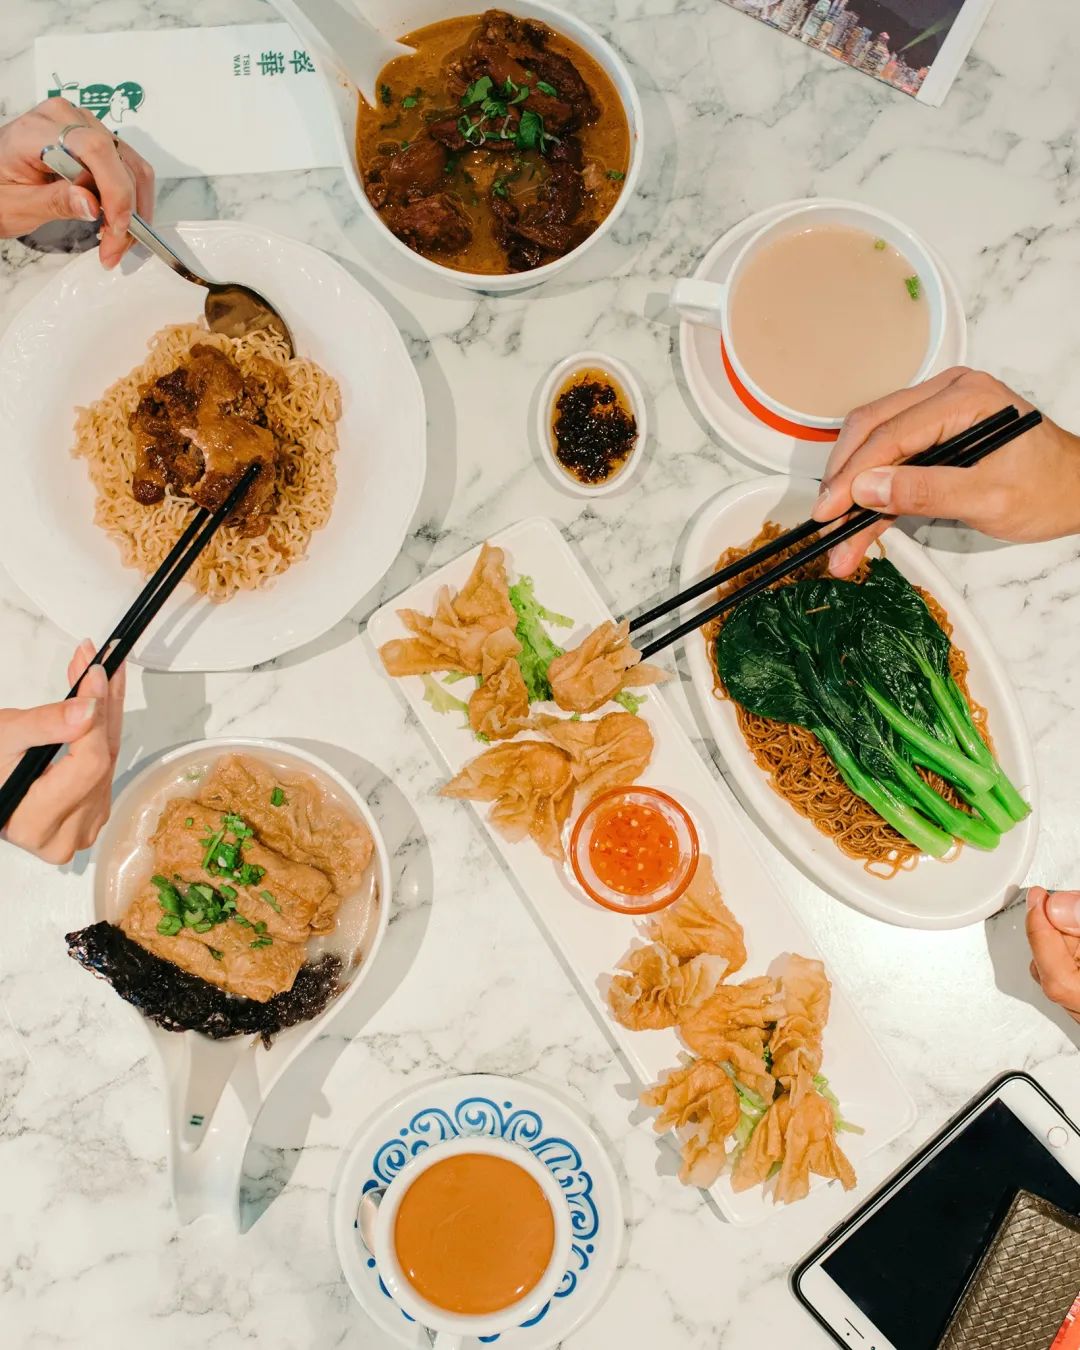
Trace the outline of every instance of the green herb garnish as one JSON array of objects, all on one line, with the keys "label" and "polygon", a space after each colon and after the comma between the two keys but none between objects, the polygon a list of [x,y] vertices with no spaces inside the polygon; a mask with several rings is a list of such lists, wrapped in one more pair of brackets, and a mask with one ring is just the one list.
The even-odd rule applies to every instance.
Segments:
[{"label": "green herb garnish", "polygon": [[283,789],[279,786],[275,786],[270,797],[270,802],[272,806],[279,807],[287,803],[287,799]]},{"label": "green herb garnish", "polygon": [[554,86],[547,82],[539,79],[536,84],[537,91],[552,97],[558,97],[558,91]]},{"label": "green herb garnish", "polygon": [[505,178],[501,177],[495,180],[492,186],[492,193],[497,196],[504,199],[508,198],[509,194]]},{"label": "green herb garnish", "polygon": [[233,874],[235,880],[242,886],[252,886],[258,884],[265,874],[265,869],[255,864],[245,863]]},{"label": "green herb garnish", "polygon": [[191,828],[194,823],[193,817],[187,817],[184,822],[186,828]]},{"label": "green herb garnish", "polygon": [[388,84],[384,83],[380,85],[380,96],[382,103],[386,106],[390,106],[393,100],[393,96],[391,88]]},{"label": "green herb garnish", "polygon": [[611,181],[620,182],[624,180],[626,176],[624,172],[616,170],[607,170],[607,176]]},{"label": "green herb garnish", "polygon": [[885,239],[881,238],[877,238],[874,243],[875,250],[880,251],[884,251],[887,247],[887,243]]},{"label": "green herb garnish", "polygon": [[273,939],[268,935],[261,936],[250,942],[250,949],[257,950],[272,945]]},{"label": "green herb garnish", "polygon": [[207,949],[212,958],[218,961],[223,960],[223,954],[220,950],[208,945]]},{"label": "green herb garnish", "polygon": [[637,715],[646,698],[633,693],[630,689],[624,689],[614,697],[613,701],[619,704],[631,714]]},{"label": "green herb garnish", "polygon": [[490,76],[481,77],[468,87],[461,100],[462,106],[468,107],[481,102],[488,97],[493,86],[493,82]]},{"label": "green herb garnish", "polygon": [[267,890],[260,890],[259,896],[279,914],[282,912],[280,905],[272,893]]},{"label": "green herb garnish", "polygon": [[166,914],[159,922],[157,926],[157,932],[164,936],[174,936],[179,933],[183,925],[181,920],[177,915]]},{"label": "green herb garnish", "polygon": [[913,275],[906,278],[904,282],[910,297],[913,301],[919,300],[921,293],[921,283],[918,275]]},{"label": "green herb garnish", "polygon": [[410,109],[416,107],[423,96],[423,90],[418,87],[410,94],[403,98],[401,105],[403,109]]}]

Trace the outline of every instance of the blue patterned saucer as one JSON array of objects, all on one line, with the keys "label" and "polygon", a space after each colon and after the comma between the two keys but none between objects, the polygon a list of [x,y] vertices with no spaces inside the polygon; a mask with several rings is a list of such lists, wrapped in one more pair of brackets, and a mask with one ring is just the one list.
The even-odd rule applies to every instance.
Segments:
[{"label": "blue patterned saucer", "polygon": [[546,1090],[526,1081],[472,1074],[414,1088],[385,1105],[360,1131],[345,1160],[333,1200],[333,1228],[339,1258],[352,1292],[371,1319],[406,1347],[429,1347],[429,1337],[391,1299],[355,1225],[359,1198],[370,1189],[386,1186],[415,1155],[443,1141],[473,1134],[500,1137],[530,1149],[551,1171],[560,1184],[571,1214],[572,1245],[570,1267],[550,1303],[526,1324],[502,1335],[465,1341],[470,1350],[492,1344],[511,1350],[537,1350],[558,1344],[598,1307],[615,1273],[623,1236],[623,1212],[618,1184],[611,1162],[597,1137],[577,1112]]}]

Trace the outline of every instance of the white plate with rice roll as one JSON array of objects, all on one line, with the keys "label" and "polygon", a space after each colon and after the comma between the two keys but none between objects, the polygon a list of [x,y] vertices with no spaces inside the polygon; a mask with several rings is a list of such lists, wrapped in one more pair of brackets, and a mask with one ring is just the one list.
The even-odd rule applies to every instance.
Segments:
[{"label": "white plate with rice roll", "polygon": [[368,805],[347,780],[313,755],[285,743],[243,739],[190,743],[152,762],[122,791],[97,847],[93,922],[66,936],[70,955],[109,985],[143,1025],[161,1061],[167,1095],[170,1172],[181,1222],[215,1211],[236,1219],[242,1158],[256,1114],[283,1072],[354,996],[371,970],[388,924],[391,881],[387,849]]},{"label": "white plate with rice roll", "polygon": [[289,324],[297,350],[291,360],[266,331],[237,338],[208,333],[201,313],[204,293],[147,255],[130,255],[115,272],[105,272],[91,253],[72,261],[19,313],[0,341],[0,451],[4,475],[0,560],[18,585],[51,620],[73,637],[108,633],[200,508],[215,509],[253,460],[262,466],[242,508],[221,528],[135,650],[134,660],[151,669],[193,671],[251,668],[311,641],[339,622],[381,580],[400,550],[422,489],[426,460],[426,422],[422,389],[396,325],[360,282],[324,252],[259,228],[224,221],[177,225],[178,248],[210,276],[235,278],[268,296]]},{"label": "white plate with rice roll", "polygon": [[[983,921],[1012,899],[1030,867],[1037,835],[1038,796],[1032,745],[1015,692],[993,647],[965,601],[920,546],[899,530],[891,530],[856,577],[863,591],[846,629],[836,617],[845,604],[843,597],[805,591],[806,632],[833,622],[826,649],[838,652],[845,690],[857,671],[861,682],[851,695],[859,728],[872,723],[880,735],[871,748],[867,731],[854,758],[836,741],[831,718],[822,723],[838,762],[811,729],[727,698],[719,667],[742,681],[742,698],[769,700],[776,690],[748,687],[745,676],[767,672],[765,663],[745,660],[757,634],[749,610],[738,628],[731,622],[747,602],[759,608],[758,620],[792,631],[772,600],[744,602],[716,625],[692,634],[684,641],[699,712],[741,799],[754,819],[805,873],[831,894],[882,920],[913,928],[948,929]],[[776,476],[757,479],[722,492],[702,509],[685,547],[680,582],[684,588],[776,534],[809,518],[817,482]],[[925,622],[929,610],[933,640],[949,635],[944,681],[925,680],[914,664],[897,699],[910,699],[906,723],[879,695],[904,658],[901,649],[881,647],[876,676],[854,636],[871,632],[890,599],[880,586],[897,586]],[[955,718],[956,737],[934,703],[933,688],[947,685],[963,700],[965,716]],[[982,741],[1000,775],[985,793],[970,765]],[[911,722],[917,715],[938,739],[916,748]],[[859,698],[867,684],[874,686],[880,719]],[[932,750],[940,756],[942,773],[929,769],[918,756]],[[906,838],[870,804],[873,799],[911,834]],[[825,568],[824,558],[797,584],[811,587]],[[794,654],[775,668],[803,669]],[[888,768],[879,761],[883,744],[892,758]],[[753,578],[750,571],[730,584],[735,587]],[[964,741],[964,722],[976,733]]]}]

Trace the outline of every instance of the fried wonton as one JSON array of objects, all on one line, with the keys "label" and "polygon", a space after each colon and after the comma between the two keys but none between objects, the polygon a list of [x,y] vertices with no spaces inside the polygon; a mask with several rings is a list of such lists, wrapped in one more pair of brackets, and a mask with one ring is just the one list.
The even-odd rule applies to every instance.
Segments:
[{"label": "fried wonton", "polygon": [[528,692],[516,657],[522,646],[509,628],[498,630],[488,638],[482,650],[481,684],[471,696],[468,705],[469,722],[473,731],[492,740],[510,739],[530,725]]},{"label": "fried wonton", "polygon": [[683,1013],[706,1000],[724,974],[723,959],[702,955],[682,964],[664,947],[653,944],[633,950],[611,978],[607,996],[613,1016],[622,1025],[632,1030],[657,1029],[675,1026]]},{"label": "fried wonton", "polygon": [[700,855],[693,879],[682,898],[667,909],[650,925],[649,936],[662,943],[680,959],[685,960],[702,953],[724,957],[728,961],[727,977],[741,969],[747,959],[742,927],[723,901],[714,876],[712,860],[708,855]]},{"label": "fried wonton", "polygon": [[504,552],[485,543],[466,583],[454,597],[446,587],[439,593],[434,614],[430,616],[411,610],[399,610],[399,617],[414,636],[390,641],[380,648],[380,656],[388,673],[395,677],[444,671],[482,673],[483,649],[488,638],[503,629],[513,631],[517,623],[517,615],[509,598]]},{"label": "fried wonton", "polygon": [[588,798],[605,789],[633,784],[647,768],[652,756],[654,739],[648,724],[641,718],[626,712],[612,712],[598,719],[575,721],[544,715],[537,718],[535,725],[551,740],[569,753],[573,761],[573,773],[579,789]]},{"label": "fried wonton", "polygon": [[837,1141],[835,1114],[832,1106],[815,1087],[811,1075],[803,1071],[796,1079],[791,1093],[784,1093],[776,1100],[756,1127],[746,1147],[735,1163],[732,1174],[732,1185],[735,1190],[743,1190],[766,1181],[779,1163],[775,1196],[779,1203],[792,1203],[808,1195],[811,1174],[840,1181],[846,1190],[856,1185],[856,1173]]},{"label": "fried wonton", "polygon": [[785,1093],[773,1102],[756,1126],[746,1146],[736,1159],[732,1169],[731,1182],[734,1191],[742,1191],[763,1183],[768,1179],[774,1167],[784,1159],[785,1143],[792,1107],[791,1096]]},{"label": "fried wonton", "polygon": [[561,863],[565,857],[561,833],[571,808],[574,788],[570,757],[558,747],[538,741],[522,741],[495,746],[468,763],[461,772],[440,790],[443,796],[495,803],[489,814],[490,822],[507,838],[515,842],[530,835],[548,856]]},{"label": "fried wonton", "polygon": [[641,1095],[642,1105],[660,1109],[653,1126],[659,1132],[675,1129],[682,1146],[683,1165],[680,1171],[680,1180],[685,1184],[706,1188],[712,1185],[723,1170],[727,1157],[727,1141],[739,1123],[740,1111],[737,1092],[730,1077],[720,1065],[703,1059],[698,1059],[670,1071],[662,1080]]},{"label": "fried wonton", "polygon": [[775,1080],[767,1067],[765,1048],[769,1029],[779,1012],[776,982],[765,976],[737,985],[721,986],[705,1002],[682,1017],[679,1026],[683,1039],[689,1048],[702,1057],[730,1065],[739,1081],[769,1104],[775,1094]]},{"label": "fried wonton", "polygon": [[831,987],[822,962],[792,954],[788,959],[780,978],[783,1008],[769,1042],[773,1075],[787,1088],[801,1072],[817,1074],[822,1062],[822,1038],[830,1007]]},{"label": "fried wonton", "polygon": [[808,1195],[810,1174],[829,1179],[838,1179],[846,1191],[855,1187],[857,1178],[851,1163],[837,1142],[835,1115],[832,1106],[816,1089],[809,1074],[801,1073],[791,1095],[793,1104],[785,1142],[785,1154],[776,1185],[776,1200],[782,1203],[791,1203]]},{"label": "fried wonton", "polygon": [[596,628],[577,646],[551,661],[547,674],[555,702],[565,711],[585,713],[596,710],[626,688],[650,685],[668,678],[666,672],[654,666],[640,664],[640,652],[630,644],[628,624],[625,620],[617,625],[608,620]]}]

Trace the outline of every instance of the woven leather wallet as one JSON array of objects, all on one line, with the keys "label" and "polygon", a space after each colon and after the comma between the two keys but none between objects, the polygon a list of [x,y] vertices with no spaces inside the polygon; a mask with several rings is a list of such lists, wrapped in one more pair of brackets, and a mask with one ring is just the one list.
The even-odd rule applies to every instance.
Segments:
[{"label": "woven leather wallet", "polygon": [[1049,1350],[1080,1289],[1080,1221],[1047,1201],[1020,1190],[972,1276],[940,1342],[938,1350]]}]

